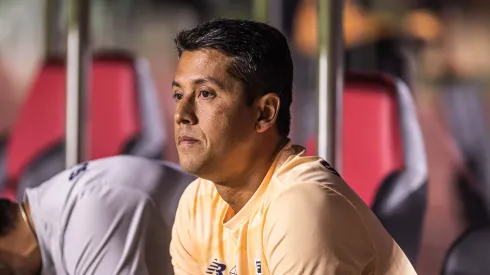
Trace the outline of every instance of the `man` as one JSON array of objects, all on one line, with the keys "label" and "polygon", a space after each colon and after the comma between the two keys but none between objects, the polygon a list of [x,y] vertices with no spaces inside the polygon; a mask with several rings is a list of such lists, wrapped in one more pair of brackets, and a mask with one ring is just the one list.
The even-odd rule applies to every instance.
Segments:
[{"label": "man", "polygon": [[13,203],[7,200],[0,200],[0,274],[44,274],[48,275],[79,274],[109,275],[114,274],[173,274],[168,253],[172,226],[178,199],[185,188],[194,178],[169,164],[164,164],[140,158],[127,156],[118,156],[84,163],[57,175],[38,187],[26,190],[25,201],[19,204]]},{"label": "man", "polygon": [[416,273],[407,258],[370,210],[327,162],[317,157],[305,157],[303,147],[294,145],[288,140],[292,94],[293,65],[286,40],[280,32],[265,24],[241,20],[222,19],[201,24],[194,28],[180,32],[176,37],[179,60],[173,84],[174,96],[177,103],[175,115],[175,137],[181,165],[185,170],[200,177],[185,190],[180,201],[175,220],[170,251],[175,274],[273,274],[277,275],[292,274],[391,274],[402,275]]}]

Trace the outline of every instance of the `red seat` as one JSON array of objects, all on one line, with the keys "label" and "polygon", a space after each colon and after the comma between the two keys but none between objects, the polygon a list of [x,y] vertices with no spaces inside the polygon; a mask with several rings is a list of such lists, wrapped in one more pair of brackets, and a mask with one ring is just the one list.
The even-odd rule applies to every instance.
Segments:
[{"label": "red seat", "polygon": [[[156,133],[159,137],[156,143],[146,136],[149,128],[162,129],[159,120],[154,118],[148,119],[148,109],[156,109],[158,104],[155,98],[149,98],[148,90],[154,88],[143,82],[148,80],[139,74],[137,60],[123,53],[103,53],[94,58],[91,75],[92,83],[89,95],[90,108],[88,113],[89,143],[88,159],[95,159],[120,154],[129,154],[142,155],[148,157],[157,157],[161,154],[163,137],[160,130]],[[33,89],[21,110],[11,135],[11,139],[7,151],[7,172],[9,180],[8,188],[4,190],[3,195],[14,199],[17,195],[21,196],[25,188],[35,186],[46,180],[64,168],[65,110],[65,82],[66,68],[61,60],[52,60],[47,62],[34,85]],[[139,143],[149,143],[155,145],[152,151]],[[148,100],[153,103],[153,108],[148,108]],[[137,150],[145,152],[138,154]]]},{"label": "red seat", "polygon": [[342,175],[349,184],[368,205],[372,205],[380,183],[392,172],[401,169],[403,165],[400,134],[400,125],[398,117],[398,104],[396,104],[396,94],[393,82],[382,79],[363,79],[358,76],[348,76],[345,85],[343,116],[343,145],[342,149],[343,163]]},{"label": "red seat", "polygon": [[[366,203],[371,206],[373,210],[388,231],[403,249],[413,263],[416,258],[421,238],[423,218],[425,214],[426,204],[426,183],[428,176],[425,152],[421,132],[410,92],[405,84],[386,75],[376,74],[349,73],[346,77],[343,101],[342,164],[342,176],[346,181]],[[307,151],[310,155],[315,151],[316,143],[313,136],[307,146]]]}]

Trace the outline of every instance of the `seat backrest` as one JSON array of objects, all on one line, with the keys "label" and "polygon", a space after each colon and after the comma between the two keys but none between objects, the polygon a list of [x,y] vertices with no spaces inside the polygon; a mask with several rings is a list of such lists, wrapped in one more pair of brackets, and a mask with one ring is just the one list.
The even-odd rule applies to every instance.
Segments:
[{"label": "seat backrest", "polygon": [[138,84],[134,67],[134,60],[130,57],[119,57],[110,55],[108,56],[99,56],[94,59],[92,75],[92,91],[90,92],[89,129],[89,159],[95,159],[123,153],[128,145],[135,140],[140,132],[141,126],[141,117],[138,94]]},{"label": "seat backrest", "polygon": [[400,128],[399,111],[395,85],[388,79],[380,75],[351,73],[346,76],[343,101],[342,154],[343,163],[342,170],[342,176],[357,193],[368,205],[372,205],[380,185],[390,174],[401,169],[403,165],[403,157]]},{"label": "seat backrest", "polygon": [[490,246],[490,224],[488,224],[469,229],[464,233],[455,241],[447,252],[445,258],[441,274],[444,275],[484,275],[489,274],[490,268],[490,258],[488,253]]},{"label": "seat backrest", "polygon": [[[373,205],[375,201],[377,192],[384,181],[408,165],[420,174],[427,176],[425,153],[422,137],[416,116],[416,111],[409,90],[403,82],[382,74],[350,72],[346,74],[343,98],[342,127],[342,176],[364,201],[369,205]],[[308,154],[313,154],[316,150],[316,137],[312,136],[306,146]]]},{"label": "seat backrest", "polygon": [[149,63],[146,59],[139,58],[134,61],[134,68],[136,73],[138,86],[137,87],[140,111],[141,130],[137,141],[134,145],[127,153],[138,156],[157,159],[161,159],[164,150],[167,143],[167,134],[165,131],[165,121],[161,115],[161,105],[159,101],[157,87],[153,80]]},{"label": "seat backrest", "polygon": [[419,123],[415,106],[410,91],[405,83],[397,79],[391,80],[395,87],[396,99],[396,103],[398,107],[399,130],[402,138],[403,167],[384,179],[377,192],[375,200],[372,206],[373,211],[387,230],[403,250],[411,262],[415,265],[422,238],[423,227],[423,223],[427,207],[427,192],[428,170],[427,162],[423,138]]},{"label": "seat backrest", "polygon": [[[382,74],[350,73],[346,75],[343,99],[342,156],[342,176],[346,181],[366,203],[371,206],[373,210],[388,231],[401,247],[413,263],[419,250],[426,205],[426,183],[428,175],[425,150],[414,104],[408,87],[401,81]],[[316,143],[310,141],[309,150],[314,147]]]},{"label": "seat backrest", "polygon": [[[64,162],[63,146],[65,131],[65,96],[66,71],[63,61],[54,60],[47,62],[34,85],[33,89],[21,110],[11,135],[11,140],[7,153],[7,169],[10,183],[3,196],[15,197],[16,192],[22,193],[24,188],[39,184],[63,169],[64,167],[57,167]],[[88,129],[89,133],[89,159],[93,159],[137,151],[137,140],[146,132],[142,130],[142,114],[138,89],[143,86],[138,80],[138,75],[135,70],[135,59],[124,55],[110,54],[103,54],[94,58],[91,75],[92,83],[89,95]],[[32,175],[31,182],[18,188],[17,183],[30,168],[34,162],[36,173],[41,173],[41,178]],[[52,171],[48,172],[42,168],[47,160],[42,157],[49,154],[50,166]],[[145,121],[145,129],[150,128]],[[160,125],[152,127],[160,128]]]},{"label": "seat backrest", "polygon": [[29,166],[29,163],[42,154],[58,144],[63,142],[64,138],[65,87],[65,70],[62,61],[58,60],[50,60],[41,70],[35,82],[31,91],[23,105],[16,120],[12,130],[9,145],[6,152],[7,162],[7,166],[8,184],[2,192],[2,196],[12,199],[16,199],[17,182],[22,171]]}]

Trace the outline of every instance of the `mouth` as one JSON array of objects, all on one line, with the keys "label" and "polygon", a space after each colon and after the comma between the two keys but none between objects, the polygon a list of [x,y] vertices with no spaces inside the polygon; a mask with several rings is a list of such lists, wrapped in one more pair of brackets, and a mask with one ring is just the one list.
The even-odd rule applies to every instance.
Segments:
[{"label": "mouth", "polygon": [[178,145],[193,145],[199,142],[200,141],[196,139],[189,136],[179,136],[178,139]]}]

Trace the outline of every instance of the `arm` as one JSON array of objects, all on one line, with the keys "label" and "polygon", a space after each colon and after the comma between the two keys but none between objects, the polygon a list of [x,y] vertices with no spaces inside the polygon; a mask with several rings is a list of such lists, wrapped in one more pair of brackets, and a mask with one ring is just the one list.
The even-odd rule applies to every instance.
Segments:
[{"label": "arm", "polygon": [[266,219],[264,230],[265,257],[272,275],[286,274],[297,275],[302,274],[321,275],[326,274],[337,275],[356,275],[361,274],[364,266],[374,259],[375,254],[373,245],[365,227],[357,212],[347,199],[331,190],[315,184],[304,183],[291,188],[283,193],[271,203]]},{"label": "arm", "polygon": [[201,274],[202,272],[199,267],[199,264],[197,258],[197,250],[192,240],[192,236],[190,231],[188,230],[193,228],[192,220],[191,203],[194,199],[194,195],[196,191],[194,183],[191,183],[186,189],[180,199],[172,232],[172,238],[170,246],[170,253],[175,274],[178,275]]},{"label": "arm", "polygon": [[168,249],[169,239],[164,233],[156,231],[155,221],[159,216],[156,211],[151,200],[144,194],[131,189],[103,187],[84,191],[79,195],[75,204],[68,212],[69,217],[65,229],[61,247],[65,268],[68,274],[90,274],[99,275],[122,274],[161,274],[169,264],[169,258],[165,263],[165,255],[160,254],[160,263],[152,254],[144,250],[150,247],[164,251]]}]

